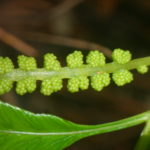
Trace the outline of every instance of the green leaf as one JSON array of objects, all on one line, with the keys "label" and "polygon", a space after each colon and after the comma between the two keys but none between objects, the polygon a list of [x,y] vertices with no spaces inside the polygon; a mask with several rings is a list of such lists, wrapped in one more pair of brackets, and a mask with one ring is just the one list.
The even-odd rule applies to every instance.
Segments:
[{"label": "green leaf", "polygon": [[32,113],[10,105],[6,103],[0,102],[0,149],[3,150],[61,150],[67,147],[73,143],[85,137],[102,133],[110,132],[113,131],[118,130],[136,125],[145,122],[149,117],[150,112],[146,112],[129,118],[114,122],[98,125],[81,125],[77,124],[67,121],[55,116],[43,114],[34,114]]}]

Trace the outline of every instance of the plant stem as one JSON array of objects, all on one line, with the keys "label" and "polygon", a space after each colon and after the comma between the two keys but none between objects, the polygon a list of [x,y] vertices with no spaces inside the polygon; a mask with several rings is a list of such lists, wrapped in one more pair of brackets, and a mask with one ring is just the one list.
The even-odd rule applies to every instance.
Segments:
[{"label": "plant stem", "polygon": [[150,120],[148,120],[145,127],[142,132],[140,137],[135,148],[135,150],[149,150],[150,148]]},{"label": "plant stem", "polygon": [[87,65],[83,65],[83,66],[79,68],[75,68],[63,67],[58,71],[54,71],[52,70],[50,71],[43,68],[39,68],[35,70],[31,71],[25,71],[18,68],[19,69],[15,69],[11,72],[3,74],[0,75],[0,79],[9,79],[13,81],[17,81],[23,79],[27,77],[32,77],[37,80],[41,80],[46,79],[53,77],[58,77],[63,79],[67,78],[71,78],[75,76],[83,75],[87,76],[91,76],[95,74],[104,72],[111,73],[115,72],[116,71],[121,69],[125,69],[130,70],[135,69],[139,66],[145,65],[149,66],[150,64],[150,56],[142,58],[140,58],[132,60],[129,62],[125,64],[118,64],[113,62],[111,63],[107,63],[105,66],[101,67],[91,67]]},{"label": "plant stem", "polygon": [[[106,133],[115,131],[131,127],[137,125],[141,124],[148,121],[146,120],[149,120],[150,116],[150,111],[148,111],[143,113],[127,118],[121,120],[108,123],[106,123],[98,125],[92,125],[94,126],[89,125],[89,126],[87,125],[88,130],[84,130],[83,132],[88,132],[89,137],[91,135]],[[92,130],[91,131],[91,132],[88,131]]]}]

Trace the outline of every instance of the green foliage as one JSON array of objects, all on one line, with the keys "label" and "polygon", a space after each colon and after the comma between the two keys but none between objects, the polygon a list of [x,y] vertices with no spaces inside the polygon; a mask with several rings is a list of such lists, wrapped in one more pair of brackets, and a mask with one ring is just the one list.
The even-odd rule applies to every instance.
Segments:
[{"label": "green foliage", "polygon": [[[65,67],[61,67],[60,63],[55,55],[51,53],[44,54],[44,59],[43,68],[37,68],[37,64],[35,58],[21,55],[22,56],[18,56],[18,64],[19,68],[14,68],[12,61],[8,57],[4,58],[0,57],[0,79],[1,77],[0,84],[1,82],[0,89],[0,94],[3,94],[9,91],[12,87],[14,81],[16,81],[16,92],[21,95],[25,95],[28,91],[30,93],[36,90],[36,81],[39,80],[41,81],[41,93],[47,96],[62,89],[63,85],[63,81],[62,80],[67,78],[68,80],[67,88],[71,93],[77,92],[80,90],[84,90],[88,89],[89,85],[89,79],[91,87],[97,91],[101,91],[102,89],[110,84],[111,76],[112,72],[112,78],[116,85],[121,86],[131,82],[133,80],[133,76],[130,70],[135,69],[140,73],[144,74],[144,73],[148,72],[148,67],[150,64],[150,57],[148,57],[131,60],[131,52],[120,49],[115,49],[112,53],[113,62],[109,63],[106,63],[106,59],[104,55],[100,52],[98,50],[90,51],[86,58],[86,64],[84,64],[83,58],[83,54],[79,51],[75,51],[67,56],[66,60],[68,65]],[[5,83],[5,85],[1,84]]]},{"label": "green foliage", "polygon": [[150,116],[150,112],[146,112],[129,118],[114,122],[98,125],[81,125],[70,122],[55,116],[43,114],[34,114],[30,112],[22,110],[18,108],[2,102],[0,102],[0,149],[3,150],[57,150],[61,150],[69,146],[75,142],[83,138],[94,135],[99,134],[110,132],[126,128],[140,124],[147,121],[148,120]]},{"label": "green foliage", "polygon": [[[50,53],[44,55],[44,61],[43,68],[37,68],[37,64],[35,58],[22,55],[18,57],[18,68],[14,68],[12,61],[8,58],[4,58],[0,57],[0,94],[3,94],[11,90],[14,81],[16,81],[16,92],[21,95],[32,92],[36,90],[36,81],[41,79],[41,93],[48,96],[62,89],[63,85],[63,79],[68,79],[67,89],[72,93],[88,89],[90,80],[91,87],[97,91],[101,91],[105,87],[109,85],[111,80],[111,72],[112,74],[112,79],[118,86],[122,86],[133,81],[133,74],[129,71],[136,68],[138,72],[143,74],[147,72],[150,64],[150,57],[148,57],[131,60],[131,53],[128,51],[124,51],[120,49],[115,49],[112,54],[113,63],[106,63],[105,56],[97,50],[89,52],[86,58],[86,65],[83,61],[83,55],[80,51],[76,51],[66,57],[67,67],[61,67],[60,63],[55,55]],[[147,121],[150,117],[150,112],[146,112],[142,114],[118,121],[99,125],[80,125],[67,121],[55,116],[42,114],[34,114],[9,105],[4,103],[0,102],[0,150],[17,150],[15,149],[23,150],[31,149],[32,150],[61,150],[81,139],[93,135],[110,132],[133,126]]]}]

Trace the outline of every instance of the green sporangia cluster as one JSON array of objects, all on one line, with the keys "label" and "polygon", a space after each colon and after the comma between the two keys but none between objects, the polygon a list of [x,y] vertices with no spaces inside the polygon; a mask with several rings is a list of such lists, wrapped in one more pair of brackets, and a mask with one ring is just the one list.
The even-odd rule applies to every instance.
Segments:
[{"label": "green sporangia cluster", "polygon": [[[110,84],[110,78],[109,73],[103,72],[97,72],[97,74],[91,76],[91,87],[96,90],[99,91],[103,90],[102,89]],[[94,67],[99,67],[99,66],[101,67],[105,65],[106,64],[105,55],[104,57],[103,53],[100,52],[96,50],[94,51],[89,52],[89,53],[86,58],[86,62],[89,66]]]},{"label": "green sporangia cluster", "polygon": [[[120,69],[122,70],[119,70],[113,73],[112,76],[113,81],[119,86],[122,86],[126,84],[131,82],[133,80],[133,76],[131,72],[125,69]],[[130,52],[131,51],[126,50],[126,51],[119,49],[115,49],[112,54],[112,58],[114,62],[114,63],[123,64],[127,63],[131,60],[132,56]]]},{"label": "green sporangia cluster", "polygon": [[[74,77],[69,79],[68,82],[67,87],[69,91],[73,93],[73,92],[77,92],[80,90],[78,89],[84,90],[88,89],[89,83],[89,81],[88,77],[84,76],[80,75],[82,76],[74,76]],[[79,68],[83,66],[83,53],[82,55],[81,51],[74,51],[73,53],[68,55],[66,59],[67,63],[67,66],[71,68]]]},{"label": "green sporangia cluster", "polygon": [[[10,58],[6,57],[5,58],[1,57],[0,58],[0,74],[3,74],[11,72],[14,68],[14,66]],[[13,86],[13,81],[9,80],[11,79],[3,78],[5,79],[0,79],[0,95],[1,95],[9,91],[10,91]]]},{"label": "green sporangia cluster", "polygon": [[[111,73],[103,68],[107,65],[105,56],[100,52],[98,50],[94,50],[89,52],[85,59],[86,64],[84,64],[84,57],[81,51],[77,51],[77,50],[67,56],[66,59],[67,67],[62,67],[56,56],[52,53],[48,53],[44,55],[44,59],[43,68],[37,68],[37,64],[35,58],[22,55],[18,56],[18,67],[16,70],[11,60],[7,56],[6,58],[0,57],[0,76],[2,77],[0,80],[0,94],[3,94],[9,91],[13,86],[13,82],[16,81],[16,92],[21,95],[23,95],[27,93],[31,93],[36,90],[37,84],[37,80],[41,80],[41,88],[40,92],[45,95],[49,95],[62,89],[63,85],[63,77],[64,76],[60,75],[63,68],[69,70],[71,75],[68,78],[67,88],[71,93],[77,92],[80,90],[85,90],[89,88],[89,84],[95,91],[101,91],[105,87],[109,85],[112,79],[118,86],[122,86],[129,83],[133,80],[133,74],[127,69],[123,67],[116,70],[115,68]],[[112,53],[112,61],[113,59],[112,65],[118,65],[122,66],[130,62],[132,57],[130,51],[126,50],[119,49],[115,49]],[[17,70],[18,71],[22,71],[23,74],[21,78],[14,80],[6,76],[12,73]],[[98,68],[101,70],[88,74],[84,73],[75,73],[75,70],[83,69],[86,68],[92,69]],[[46,74],[54,72],[58,74],[54,76],[48,76],[38,79],[38,73],[37,76],[35,72],[40,70],[46,73]],[[144,65],[138,65],[136,69],[139,73],[143,74],[148,71],[148,66]],[[33,72],[36,75],[32,75]]]},{"label": "green sporangia cluster", "polygon": [[144,65],[137,67],[137,71],[142,74],[146,74],[144,73],[148,72],[148,66]]}]

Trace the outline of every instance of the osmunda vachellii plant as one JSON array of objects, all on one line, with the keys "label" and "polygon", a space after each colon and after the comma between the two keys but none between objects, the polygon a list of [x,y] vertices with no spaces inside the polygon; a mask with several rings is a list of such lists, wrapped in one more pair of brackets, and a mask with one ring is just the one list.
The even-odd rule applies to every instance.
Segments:
[{"label": "osmunda vachellii plant", "polygon": [[97,91],[101,91],[102,89],[110,84],[111,78],[117,86],[122,86],[129,83],[133,80],[133,75],[129,70],[136,69],[140,73],[144,74],[148,71],[148,67],[150,58],[148,57],[131,60],[132,56],[130,52],[119,49],[115,49],[112,54],[112,58],[113,62],[109,63],[106,63],[106,59],[102,52],[97,51],[99,50],[90,51],[86,58],[86,64],[83,60],[83,55],[81,51],[75,51],[68,55],[66,59],[67,65],[66,67],[62,67],[56,56],[52,53],[48,53],[44,55],[44,59],[43,68],[38,68],[35,58],[21,55],[22,56],[18,56],[18,68],[15,68],[12,61],[7,57],[6,58],[0,57],[0,94],[3,94],[11,90],[15,81],[16,83],[16,91],[19,95],[23,95],[27,93],[27,92],[31,93],[36,90],[36,81],[39,80],[41,81],[41,88],[40,92],[45,95],[50,95],[54,92],[61,90],[63,86],[63,79],[68,79],[67,87],[70,92],[74,93],[79,91],[79,89],[84,90],[88,89],[90,84],[93,89]]},{"label": "osmunda vachellii plant", "polygon": [[[42,68],[38,68],[35,58],[22,55],[18,56],[18,67],[14,67],[13,62],[7,57],[0,57],[0,95],[9,92],[13,87],[15,81],[16,94],[22,95],[34,92],[37,87],[37,80],[41,81],[41,85],[40,92],[47,96],[62,89],[63,87],[63,79],[67,79],[67,90],[72,93],[79,92],[79,90],[87,90],[90,86],[97,91],[101,91],[105,87],[109,86],[111,80],[118,86],[122,86],[133,81],[133,75],[131,70],[136,69],[139,73],[143,74],[148,72],[148,67],[150,64],[150,56],[141,58],[133,59],[132,61],[132,55],[130,51],[117,48],[112,53],[112,62],[107,63],[104,54],[97,50],[93,50],[89,52],[85,59],[81,51],[75,51],[66,57],[66,62],[67,66],[63,67],[54,54],[48,53],[44,55],[43,66]],[[135,150],[149,150],[150,148],[150,111],[122,120],[99,125],[80,125],[67,121],[55,116],[42,114],[34,114],[4,103],[0,101],[0,150],[14,150],[18,149],[23,150],[61,150],[81,139],[93,135],[110,132],[122,129],[140,124],[145,122],[146,124]],[[148,136],[149,138],[145,140],[145,136]],[[6,145],[4,141],[8,141]]]}]

